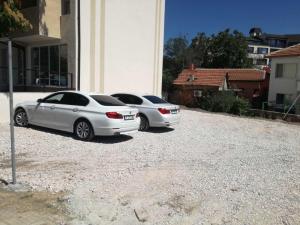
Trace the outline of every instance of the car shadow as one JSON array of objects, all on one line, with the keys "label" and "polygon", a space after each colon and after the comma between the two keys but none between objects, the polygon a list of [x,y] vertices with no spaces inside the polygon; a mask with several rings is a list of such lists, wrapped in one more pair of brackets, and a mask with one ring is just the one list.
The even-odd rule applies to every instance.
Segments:
[{"label": "car shadow", "polygon": [[[131,140],[133,137],[126,135],[121,135],[117,136],[96,136],[90,141],[89,142],[95,143],[112,144],[124,142]],[[62,131],[48,128],[36,126],[37,125],[29,125],[31,126],[27,127],[35,130],[52,134],[60,135],[62,136],[71,138],[75,140],[79,140],[71,133]]]},{"label": "car shadow", "polygon": [[153,127],[149,128],[146,132],[153,133],[166,133],[174,131],[174,128],[166,127]]}]

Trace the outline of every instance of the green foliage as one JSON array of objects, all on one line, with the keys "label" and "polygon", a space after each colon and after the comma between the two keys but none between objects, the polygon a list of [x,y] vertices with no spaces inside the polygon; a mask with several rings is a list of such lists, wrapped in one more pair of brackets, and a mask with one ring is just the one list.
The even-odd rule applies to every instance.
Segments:
[{"label": "green foliage", "polygon": [[186,37],[176,37],[178,38],[173,38],[167,41],[165,45],[164,51],[163,72],[163,91],[167,92],[171,90],[172,88],[172,83],[173,81],[187,64],[189,63],[189,46],[188,41]]},{"label": "green foliage", "polygon": [[245,100],[235,96],[233,92],[227,91],[221,91],[223,92],[218,92],[211,94],[204,95],[200,100],[199,103],[199,107],[205,110],[215,112],[223,112],[238,115],[245,115],[248,113],[249,107],[249,102]]},{"label": "green foliage", "polygon": [[177,77],[180,72],[190,64],[194,64],[196,67],[207,68],[247,68],[251,67],[247,52],[248,46],[246,37],[242,33],[235,30],[232,33],[229,28],[224,31],[220,32],[216,35],[208,36],[204,33],[198,33],[192,40],[190,44],[186,37],[182,37],[172,38],[167,41],[165,45],[163,72],[163,91],[169,91],[172,89],[172,81]]},{"label": "green foliage", "polygon": [[11,32],[20,31],[26,31],[33,28],[32,27],[32,26],[28,20],[24,18],[23,14],[20,12],[16,6],[15,2],[12,0],[8,0],[3,2],[0,6],[0,37],[10,36],[9,35]]},{"label": "green foliage", "polygon": [[240,98],[236,98],[232,105],[230,110],[229,113],[237,115],[248,115],[249,113],[250,106],[248,101],[245,100]]}]

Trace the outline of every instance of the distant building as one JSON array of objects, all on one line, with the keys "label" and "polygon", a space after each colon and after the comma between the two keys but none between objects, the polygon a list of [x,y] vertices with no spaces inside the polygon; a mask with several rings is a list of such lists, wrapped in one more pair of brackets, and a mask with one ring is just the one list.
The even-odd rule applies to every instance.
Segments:
[{"label": "distant building", "polygon": [[[289,106],[300,94],[300,44],[298,44],[275,52],[268,55],[267,58],[271,59],[271,73],[270,80],[269,95],[268,99],[271,106],[272,106],[276,109],[284,109],[284,105]],[[300,114],[300,98],[296,104],[295,110],[297,114]]]},{"label": "distant building", "polygon": [[176,90],[173,94],[174,99],[172,100],[179,104],[186,105],[194,105],[204,92],[214,92],[226,90],[231,90],[237,93],[238,95],[247,99],[255,106],[260,107],[262,102],[267,100],[269,80],[269,75],[265,70],[251,69],[194,69],[190,68],[182,71],[174,82]]},{"label": "distant building", "polygon": [[300,43],[300,34],[289,34],[283,35],[263,33],[261,29],[259,28],[252,28],[249,33],[248,42],[248,56],[252,61],[254,66],[261,69],[264,67],[269,65],[270,63],[269,59],[264,57],[267,55],[275,51]]}]

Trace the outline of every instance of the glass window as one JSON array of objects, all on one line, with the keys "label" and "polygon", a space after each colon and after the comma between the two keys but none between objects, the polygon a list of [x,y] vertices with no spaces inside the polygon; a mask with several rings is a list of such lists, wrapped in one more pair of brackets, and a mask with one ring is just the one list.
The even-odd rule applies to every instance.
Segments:
[{"label": "glass window", "polygon": [[276,66],[275,77],[278,78],[283,77],[283,64],[276,64]]},{"label": "glass window", "polygon": [[61,104],[61,101],[64,95],[63,93],[57,93],[59,94],[55,94],[48,96],[50,97],[47,97],[42,101],[46,103]]},{"label": "glass window", "polygon": [[80,106],[86,106],[89,102],[89,100],[85,97],[79,94],[73,93],[64,93],[64,95],[61,101],[61,104],[71,105]]},{"label": "glass window", "polygon": [[50,46],[50,85],[59,85],[59,46]]},{"label": "glass window", "polygon": [[166,101],[156,96],[148,95],[146,96],[142,96],[154,104],[161,104],[168,103]]},{"label": "glass window", "polygon": [[271,48],[270,51],[270,52],[274,52],[280,50],[278,49]]},{"label": "glass window", "polygon": [[56,45],[52,46],[48,46],[38,47],[32,48],[31,53],[32,63],[33,77],[32,84],[42,85],[63,86],[68,86],[68,58],[67,45]]},{"label": "glass window", "polygon": [[248,47],[248,53],[254,53],[254,47]]},{"label": "glass window", "polygon": [[117,94],[112,96],[118,99],[126,104],[141,105],[143,102],[144,101],[140,98],[136,96],[127,94]]},{"label": "glass window", "polygon": [[61,1],[62,11],[62,15],[65,15],[70,14],[70,0],[63,0]]},{"label": "glass window", "polygon": [[104,95],[93,95],[89,96],[91,97],[95,100],[101,105],[106,106],[125,106],[125,104],[117,99],[113,97]]},{"label": "glass window", "polygon": [[268,54],[268,48],[257,48],[257,53],[260,54]]},{"label": "glass window", "polygon": [[31,7],[33,7],[37,6],[37,1],[35,0],[19,0],[17,4],[19,9],[23,9]]},{"label": "glass window", "polygon": [[257,59],[256,64],[257,65],[267,65],[267,59]]},{"label": "glass window", "polygon": [[285,95],[283,94],[276,94],[276,104],[284,104],[284,99]]}]

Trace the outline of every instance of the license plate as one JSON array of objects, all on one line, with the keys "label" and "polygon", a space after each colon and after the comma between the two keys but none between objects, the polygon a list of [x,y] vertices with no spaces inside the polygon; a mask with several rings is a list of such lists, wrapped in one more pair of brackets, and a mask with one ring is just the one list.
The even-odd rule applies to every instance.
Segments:
[{"label": "license plate", "polygon": [[172,115],[173,114],[177,114],[177,110],[171,110]]},{"label": "license plate", "polygon": [[124,120],[134,120],[134,115],[125,115],[124,118]]}]

